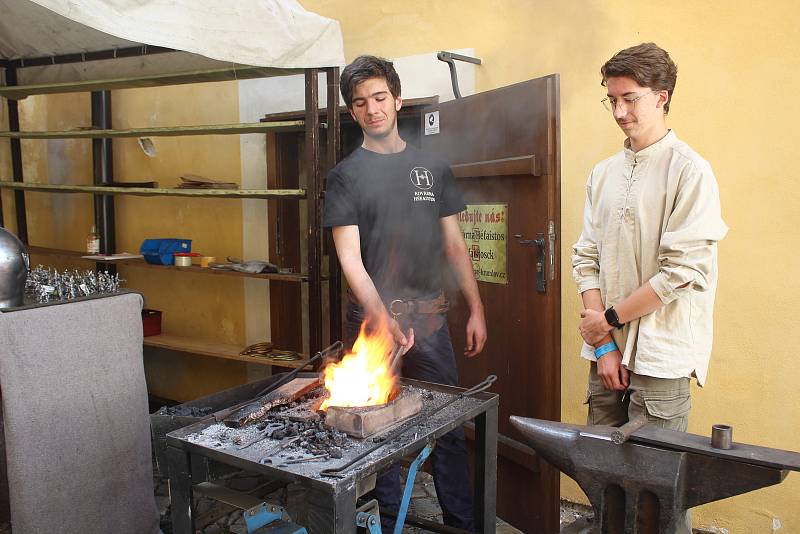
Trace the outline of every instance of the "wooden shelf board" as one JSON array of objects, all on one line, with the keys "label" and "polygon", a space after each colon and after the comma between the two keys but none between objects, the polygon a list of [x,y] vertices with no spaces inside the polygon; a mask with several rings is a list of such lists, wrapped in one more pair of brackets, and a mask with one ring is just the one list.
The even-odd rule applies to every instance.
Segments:
[{"label": "wooden shelf board", "polygon": [[[439,95],[434,96],[408,99],[403,99],[401,110],[398,113],[398,117],[411,116],[418,115],[423,108],[435,105],[439,103]],[[297,120],[305,118],[305,111],[301,109],[293,111],[271,113],[264,116],[260,122],[268,122],[292,120]],[[342,123],[354,123],[346,105],[340,105],[339,108]],[[327,117],[327,107],[319,107],[320,119]]]},{"label": "wooden shelf board", "polygon": [[234,189],[188,189],[166,188],[120,187],[111,187],[92,185],[72,185],[17,182],[3,179],[0,183],[0,189],[6,189],[53,193],[82,193],[100,195],[167,196],[202,198],[255,198],[270,199],[274,198],[299,199],[306,197],[306,191],[302,189],[261,189],[257,190],[247,189],[240,190]]},{"label": "wooden shelf board", "polygon": [[80,139],[140,137],[186,136],[201,135],[225,135],[272,132],[301,131],[304,127],[304,121],[279,121],[267,123],[247,123],[162,127],[156,127],[121,129],[80,129],[60,131],[0,131],[0,137],[23,139]]},{"label": "wooden shelf board", "polygon": [[244,273],[236,271],[230,271],[216,270],[197,266],[183,267],[171,265],[155,265],[149,264],[140,258],[117,260],[102,262],[81,258],[86,254],[81,252],[32,246],[28,246],[28,250],[29,254],[38,254],[50,256],[65,257],[95,263],[122,264],[129,266],[140,268],[149,268],[163,270],[170,270],[181,271],[199,274],[228,276],[252,278],[290,282],[307,282],[308,276],[301,274],[286,274],[270,273],[258,274]]},{"label": "wooden shelf board", "polygon": [[302,355],[302,360],[292,361],[279,361],[261,357],[243,356],[238,353],[246,347],[238,345],[196,339],[168,334],[145,337],[143,342],[145,346],[172,350],[205,356],[246,362],[251,363],[281,367],[296,368],[305,367],[309,359],[306,355]]},{"label": "wooden shelf board", "polygon": [[37,94],[50,94],[89,91],[93,91],[186,84],[191,83],[235,80],[299,74],[303,73],[305,69],[297,69],[262,67],[235,65],[230,67],[141,76],[111,79],[13,86],[6,86],[0,87],[0,96],[12,99],[18,99]]}]

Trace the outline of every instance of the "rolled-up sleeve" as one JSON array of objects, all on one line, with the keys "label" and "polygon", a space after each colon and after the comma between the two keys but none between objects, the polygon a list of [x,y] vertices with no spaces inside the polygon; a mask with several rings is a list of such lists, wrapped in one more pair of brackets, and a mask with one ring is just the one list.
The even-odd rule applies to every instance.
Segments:
[{"label": "rolled-up sleeve", "polygon": [[583,215],[583,228],[578,241],[573,245],[572,266],[572,274],[580,294],[588,290],[600,288],[599,272],[600,268],[599,249],[597,243],[593,221],[592,202],[592,176],[589,176],[586,187],[586,197]]},{"label": "rolled-up sleeve", "polygon": [[663,303],[667,304],[691,291],[704,291],[711,287],[715,275],[716,245],[726,234],[728,229],[721,216],[719,193],[717,183],[710,166],[689,162],[685,167],[681,177],[674,207],[668,218],[666,227],[659,244],[659,272],[650,279],[650,284]]}]

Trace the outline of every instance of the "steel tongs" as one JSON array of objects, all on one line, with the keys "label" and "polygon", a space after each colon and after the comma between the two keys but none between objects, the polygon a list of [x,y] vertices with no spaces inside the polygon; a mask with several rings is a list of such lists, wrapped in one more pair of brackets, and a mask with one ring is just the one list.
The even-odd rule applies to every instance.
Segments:
[{"label": "steel tongs", "polygon": [[339,356],[344,349],[344,345],[341,341],[337,341],[328,347],[317,353],[302,367],[298,367],[290,372],[286,373],[278,380],[270,384],[250,399],[240,403],[220,413],[213,414],[216,422],[221,422],[232,413],[256,399],[264,396],[293,380],[305,367],[312,365],[319,361],[331,356]]}]

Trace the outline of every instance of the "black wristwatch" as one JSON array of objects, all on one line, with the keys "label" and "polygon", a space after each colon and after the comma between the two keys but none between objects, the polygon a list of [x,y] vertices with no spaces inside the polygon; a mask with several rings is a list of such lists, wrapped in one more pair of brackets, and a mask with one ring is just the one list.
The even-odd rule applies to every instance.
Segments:
[{"label": "black wristwatch", "polygon": [[625,325],[619,321],[619,318],[617,313],[612,306],[605,310],[604,315],[607,322],[612,326],[618,329],[620,329]]}]

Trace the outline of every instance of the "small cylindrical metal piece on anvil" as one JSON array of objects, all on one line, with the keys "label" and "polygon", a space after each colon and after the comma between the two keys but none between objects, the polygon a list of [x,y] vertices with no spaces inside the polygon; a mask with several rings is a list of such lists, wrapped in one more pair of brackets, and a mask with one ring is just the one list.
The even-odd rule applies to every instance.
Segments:
[{"label": "small cylindrical metal piece on anvil", "polygon": [[620,445],[626,442],[634,432],[638,430],[645,425],[648,421],[646,412],[638,415],[633,419],[613,431],[611,435],[611,439],[613,443]]},{"label": "small cylindrical metal piece on anvil", "polygon": [[716,424],[712,426],[711,445],[713,448],[726,450],[732,448],[732,426],[721,424]]}]

